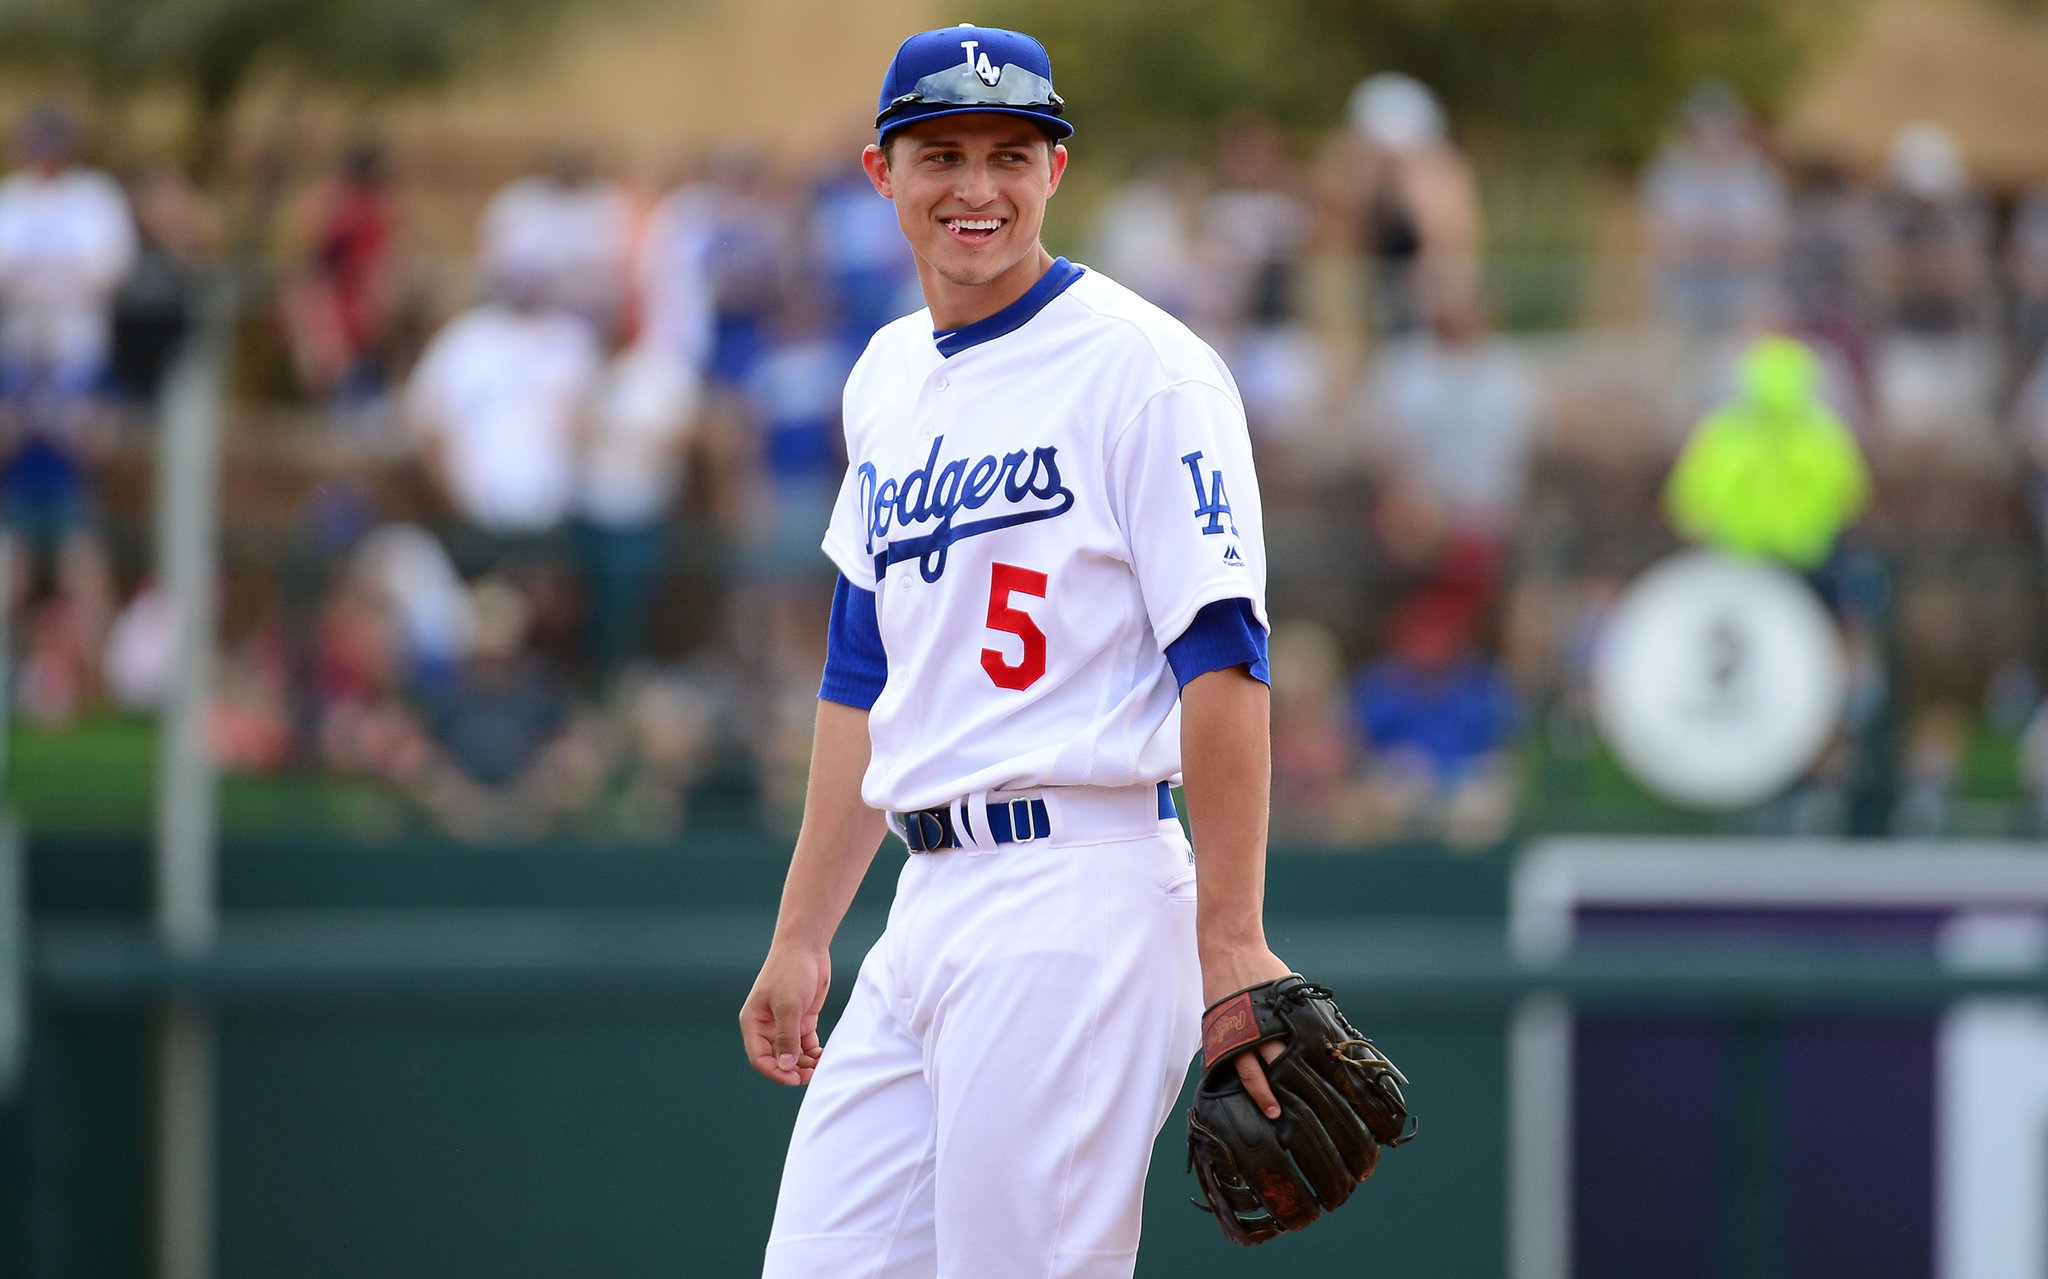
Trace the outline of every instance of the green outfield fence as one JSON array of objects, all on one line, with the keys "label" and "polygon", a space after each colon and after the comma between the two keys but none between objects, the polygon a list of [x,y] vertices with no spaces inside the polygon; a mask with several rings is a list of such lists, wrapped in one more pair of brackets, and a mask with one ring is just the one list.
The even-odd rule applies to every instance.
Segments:
[{"label": "green outfield fence", "polygon": [[[222,856],[223,922],[217,946],[200,957],[173,956],[156,942],[145,912],[146,848],[133,839],[6,841],[0,880],[0,1011],[0,1043],[25,1047],[0,1116],[0,1274],[64,1278],[148,1274],[149,1049],[153,1024],[172,1000],[208,1019],[214,1033],[217,1271],[222,1277],[739,1276],[756,1273],[796,1094],[755,1078],[740,1058],[733,1018],[768,938],[783,849],[761,837],[734,834],[663,851],[546,846],[488,852],[430,843],[388,847],[229,841]],[[1496,1276],[1505,1270],[1507,1022],[1525,995],[1553,990],[1577,1004],[1715,1010],[1761,1027],[1802,1007],[1929,1007],[1972,992],[2048,994],[2042,973],[1955,974],[1893,956],[1818,957],[1756,948],[1607,950],[1540,969],[1517,963],[1504,939],[1510,850],[1466,858],[1413,848],[1369,854],[1275,854],[1268,921],[1278,951],[1328,985],[1410,1075],[1423,1130],[1343,1212],[1311,1231],[1251,1252],[1234,1250],[1184,1201],[1192,1186],[1173,1125],[1161,1139],[1149,1187],[1141,1275],[1297,1275],[1362,1264],[1385,1276]],[[840,995],[881,923],[896,857],[885,849],[834,949]]]}]

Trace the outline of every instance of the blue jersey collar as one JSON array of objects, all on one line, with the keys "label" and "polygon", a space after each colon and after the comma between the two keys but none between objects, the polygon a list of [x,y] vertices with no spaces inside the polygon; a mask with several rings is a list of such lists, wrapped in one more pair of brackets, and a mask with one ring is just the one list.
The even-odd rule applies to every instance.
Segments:
[{"label": "blue jersey collar", "polygon": [[1063,257],[1057,257],[1039,280],[1020,298],[988,317],[957,329],[933,331],[934,340],[940,355],[949,358],[975,346],[1008,334],[1023,326],[1085,273],[1085,268],[1073,264]]}]

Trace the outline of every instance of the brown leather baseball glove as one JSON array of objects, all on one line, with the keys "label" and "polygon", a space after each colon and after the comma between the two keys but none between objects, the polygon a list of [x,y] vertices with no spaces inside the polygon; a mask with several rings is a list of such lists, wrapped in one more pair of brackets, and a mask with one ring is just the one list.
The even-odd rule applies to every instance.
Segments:
[{"label": "brown leather baseball glove", "polygon": [[[1292,974],[1242,990],[1208,1008],[1203,1018],[1203,1072],[1188,1119],[1189,1163],[1203,1192],[1196,1204],[1214,1215],[1231,1242],[1249,1246],[1304,1227],[1345,1202],[1355,1187],[1374,1173],[1381,1149],[1411,1140],[1416,1128],[1399,1087],[1408,1080],[1341,1014],[1329,990]],[[1270,1121],[1246,1093],[1234,1059],[1271,1041],[1285,1046],[1264,1068],[1283,1113]]]}]

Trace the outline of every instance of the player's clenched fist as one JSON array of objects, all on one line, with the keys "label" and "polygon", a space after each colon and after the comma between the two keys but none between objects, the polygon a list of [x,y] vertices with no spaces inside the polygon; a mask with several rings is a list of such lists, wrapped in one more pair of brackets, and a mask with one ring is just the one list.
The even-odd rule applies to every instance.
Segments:
[{"label": "player's clenched fist", "polygon": [[740,1013],[741,1032],[748,1058],[757,1071],[776,1082],[793,1086],[809,1083],[822,1051],[816,1027],[830,983],[830,961],[828,951],[778,946],[772,949]]}]

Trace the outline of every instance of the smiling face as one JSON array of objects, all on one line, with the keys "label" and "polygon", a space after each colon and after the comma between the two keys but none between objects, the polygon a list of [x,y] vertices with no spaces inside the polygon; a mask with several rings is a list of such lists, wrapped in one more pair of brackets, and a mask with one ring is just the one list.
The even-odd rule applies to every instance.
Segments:
[{"label": "smiling face", "polygon": [[871,144],[862,159],[876,190],[894,203],[901,228],[916,257],[925,294],[941,327],[956,327],[993,313],[1023,294],[1051,262],[1039,242],[1046,204],[1059,185],[1067,154],[1029,120],[993,113],[966,113],[910,124],[891,137],[886,151]]}]

